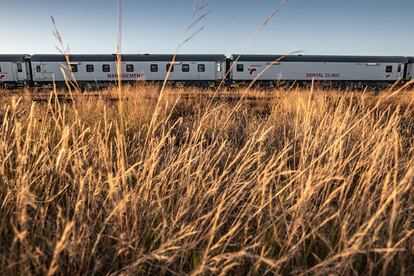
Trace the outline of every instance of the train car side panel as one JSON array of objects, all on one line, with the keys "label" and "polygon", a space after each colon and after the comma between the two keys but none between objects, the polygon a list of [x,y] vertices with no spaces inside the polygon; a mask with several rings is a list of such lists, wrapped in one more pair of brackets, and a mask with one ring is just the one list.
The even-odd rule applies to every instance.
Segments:
[{"label": "train car side panel", "polygon": [[13,69],[13,63],[9,62],[0,62],[0,83],[11,82],[17,82],[17,78],[16,73]]},{"label": "train car side panel", "polygon": [[406,71],[406,80],[409,81],[414,79],[414,57],[408,57],[408,59]]},{"label": "train car side panel", "polygon": [[[120,76],[123,81],[163,81],[167,76],[170,67],[171,69],[168,79],[172,81],[194,82],[201,81],[219,81],[223,79],[225,67],[225,56],[216,58],[205,55],[198,55],[193,57],[189,55],[183,57],[179,55],[175,62],[172,62],[172,55],[160,56],[132,56],[126,55],[121,64],[122,69]],[[69,66],[63,57],[35,56],[32,60],[32,68],[34,81],[37,83],[48,82],[64,82],[65,78],[72,79],[72,75],[79,82],[104,82],[109,83],[118,81],[118,77],[117,63],[113,55],[99,56],[83,56],[79,57],[75,55],[70,60]],[[206,56],[206,60],[202,59]]]},{"label": "train car side panel", "polygon": [[325,81],[385,81],[390,82],[403,79],[403,68],[404,64],[396,63],[377,63],[373,64],[365,63],[333,63],[297,62],[280,62],[273,64],[269,62],[237,62],[232,71],[233,80],[298,80],[311,81],[311,79]]},{"label": "train car side panel", "polygon": [[28,55],[0,55],[0,85],[7,87],[22,87],[30,83],[31,78],[30,73],[30,65],[29,67],[30,61]]},{"label": "train car side panel", "polygon": [[273,81],[277,80],[288,81],[310,81],[314,80],[325,81],[364,81],[387,82],[393,82],[404,79],[404,71],[407,59],[403,57],[376,57],[370,56],[366,57],[360,56],[274,56],[252,55],[233,55],[232,79],[236,81],[249,81],[253,80],[264,81]]},{"label": "train car side panel", "polygon": [[[169,76],[169,80],[191,81],[204,80],[209,80],[214,81],[223,78],[222,74],[216,74],[217,63],[213,62],[176,62],[173,64],[169,62],[123,62],[121,76],[122,80],[127,81],[138,81],[143,80],[156,81],[160,81],[166,78],[168,70],[167,66],[174,66]],[[57,62],[32,62],[33,73],[34,81],[64,81],[66,76],[70,80],[72,72],[77,81],[116,81],[118,78],[117,62],[70,62],[71,69],[77,68],[70,71],[65,63]],[[201,68],[199,72],[199,65],[203,65]]]}]

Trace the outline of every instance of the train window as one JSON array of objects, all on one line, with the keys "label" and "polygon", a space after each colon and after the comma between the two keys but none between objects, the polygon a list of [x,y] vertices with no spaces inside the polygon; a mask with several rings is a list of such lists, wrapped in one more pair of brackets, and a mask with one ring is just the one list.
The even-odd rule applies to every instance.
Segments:
[{"label": "train window", "polygon": [[77,64],[70,64],[71,73],[72,72],[78,72],[78,68]]},{"label": "train window", "polygon": [[237,72],[243,72],[244,70],[244,65],[242,64],[237,64]]},{"label": "train window", "polygon": [[174,65],[170,64],[168,64],[167,63],[166,68],[167,73],[168,71],[173,72],[174,72]]},{"label": "train window", "polygon": [[198,64],[198,72],[205,72],[205,64]]},{"label": "train window", "polygon": [[222,67],[220,62],[218,63],[217,64],[217,71],[220,72],[222,71]]},{"label": "train window", "polygon": [[189,64],[183,64],[182,67],[182,72],[189,72],[190,71],[190,67]]},{"label": "train window", "polygon": [[89,64],[87,65],[86,66],[86,71],[89,72],[94,72],[94,65],[90,64]]},{"label": "train window", "polygon": [[129,72],[134,72],[134,65],[132,64],[127,64],[126,67],[126,71]]},{"label": "train window", "polygon": [[156,64],[151,64],[150,69],[151,72],[158,72],[158,65]]},{"label": "train window", "polygon": [[0,67],[0,73],[1,71],[1,65]]},{"label": "train window", "polygon": [[402,67],[402,65],[400,64],[398,64],[398,71],[400,74]]},{"label": "train window", "polygon": [[386,65],[386,73],[392,73],[393,69],[393,66],[392,65],[388,65],[387,67]]},{"label": "train window", "polygon": [[36,67],[36,72],[41,72],[41,67],[42,66],[38,65]]},{"label": "train window", "polygon": [[23,71],[22,66],[22,64],[21,63],[17,63],[17,68],[18,72],[22,72]]},{"label": "train window", "polygon": [[110,72],[110,65],[108,64],[103,64],[102,67],[102,71],[105,72]]}]

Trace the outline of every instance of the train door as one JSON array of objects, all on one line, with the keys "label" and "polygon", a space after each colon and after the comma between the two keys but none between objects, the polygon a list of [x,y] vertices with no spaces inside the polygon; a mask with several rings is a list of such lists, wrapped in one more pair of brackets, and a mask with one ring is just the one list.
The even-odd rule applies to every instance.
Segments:
[{"label": "train door", "polygon": [[397,79],[400,80],[404,80],[404,78],[405,64],[403,63],[399,63],[397,66]]},{"label": "train door", "polygon": [[23,62],[17,62],[16,65],[17,78],[17,82],[22,83],[27,81],[27,78],[26,69]]},{"label": "train door", "polygon": [[32,70],[31,65],[30,59],[26,59],[24,63],[24,65],[26,76],[27,83],[30,84],[32,82],[33,78]]},{"label": "train door", "polygon": [[226,69],[222,67],[225,67],[223,63],[220,61],[219,60],[216,64],[216,74],[215,78],[216,80],[218,79],[222,79],[223,77],[223,71]]},{"label": "train door", "polygon": [[34,78],[33,76],[33,80],[37,82],[38,81],[44,81],[44,74],[42,66],[42,65],[40,62],[38,63],[33,64],[33,69],[32,67]]},{"label": "train door", "polygon": [[410,63],[406,66],[408,66],[408,74],[407,79],[409,80],[413,80],[414,78],[414,63]]}]

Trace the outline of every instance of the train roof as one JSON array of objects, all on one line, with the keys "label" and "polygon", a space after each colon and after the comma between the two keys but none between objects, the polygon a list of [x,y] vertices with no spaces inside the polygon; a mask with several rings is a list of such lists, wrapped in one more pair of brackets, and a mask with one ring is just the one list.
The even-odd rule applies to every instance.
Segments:
[{"label": "train roof", "polygon": [[408,61],[408,57],[398,56],[355,56],[321,55],[242,55],[236,54],[238,55],[232,55],[233,60],[244,61],[267,61],[269,62],[274,61],[297,62],[360,62],[362,63],[367,62],[390,63],[403,63]]},{"label": "train roof", "polygon": [[[172,61],[174,54],[161,54],[157,55],[147,54],[140,54],[136,55],[130,54],[122,54],[122,61]],[[176,55],[176,61],[226,61],[226,55],[203,55],[197,54],[183,55],[179,54],[181,55]],[[118,56],[114,54],[110,55],[96,55],[90,54],[84,55],[74,54],[69,56],[69,60],[72,61],[116,61],[117,57]],[[56,61],[65,62],[66,60],[64,55],[47,54],[47,55],[32,55],[32,61],[38,61],[51,62]]]},{"label": "train roof", "polygon": [[414,57],[408,57],[408,62],[410,63],[414,63]]},{"label": "train roof", "polygon": [[22,62],[29,58],[30,56],[31,55],[23,54],[0,54],[0,62]]}]

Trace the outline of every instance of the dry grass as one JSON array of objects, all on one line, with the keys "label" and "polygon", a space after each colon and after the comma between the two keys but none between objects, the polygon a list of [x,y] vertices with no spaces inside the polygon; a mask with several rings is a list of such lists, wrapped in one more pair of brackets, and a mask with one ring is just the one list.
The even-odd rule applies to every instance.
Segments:
[{"label": "dry grass", "polygon": [[270,99],[267,92],[249,91],[245,100],[209,99],[202,96],[178,98],[184,90],[166,90],[157,108],[157,92],[153,87],[124,88],[128,98],[120,109],[117,102],[76,95],[74,104],[51,100],[47,103],[31,103],[29,96],[0,98],[0,274],[155,274],[260,274],[265,273],[288,274],[363,274],[409,274],[414,272],[414,113],[412,92],[375,96],[357,93],[293,91],[287,93],[275,90]]}]

